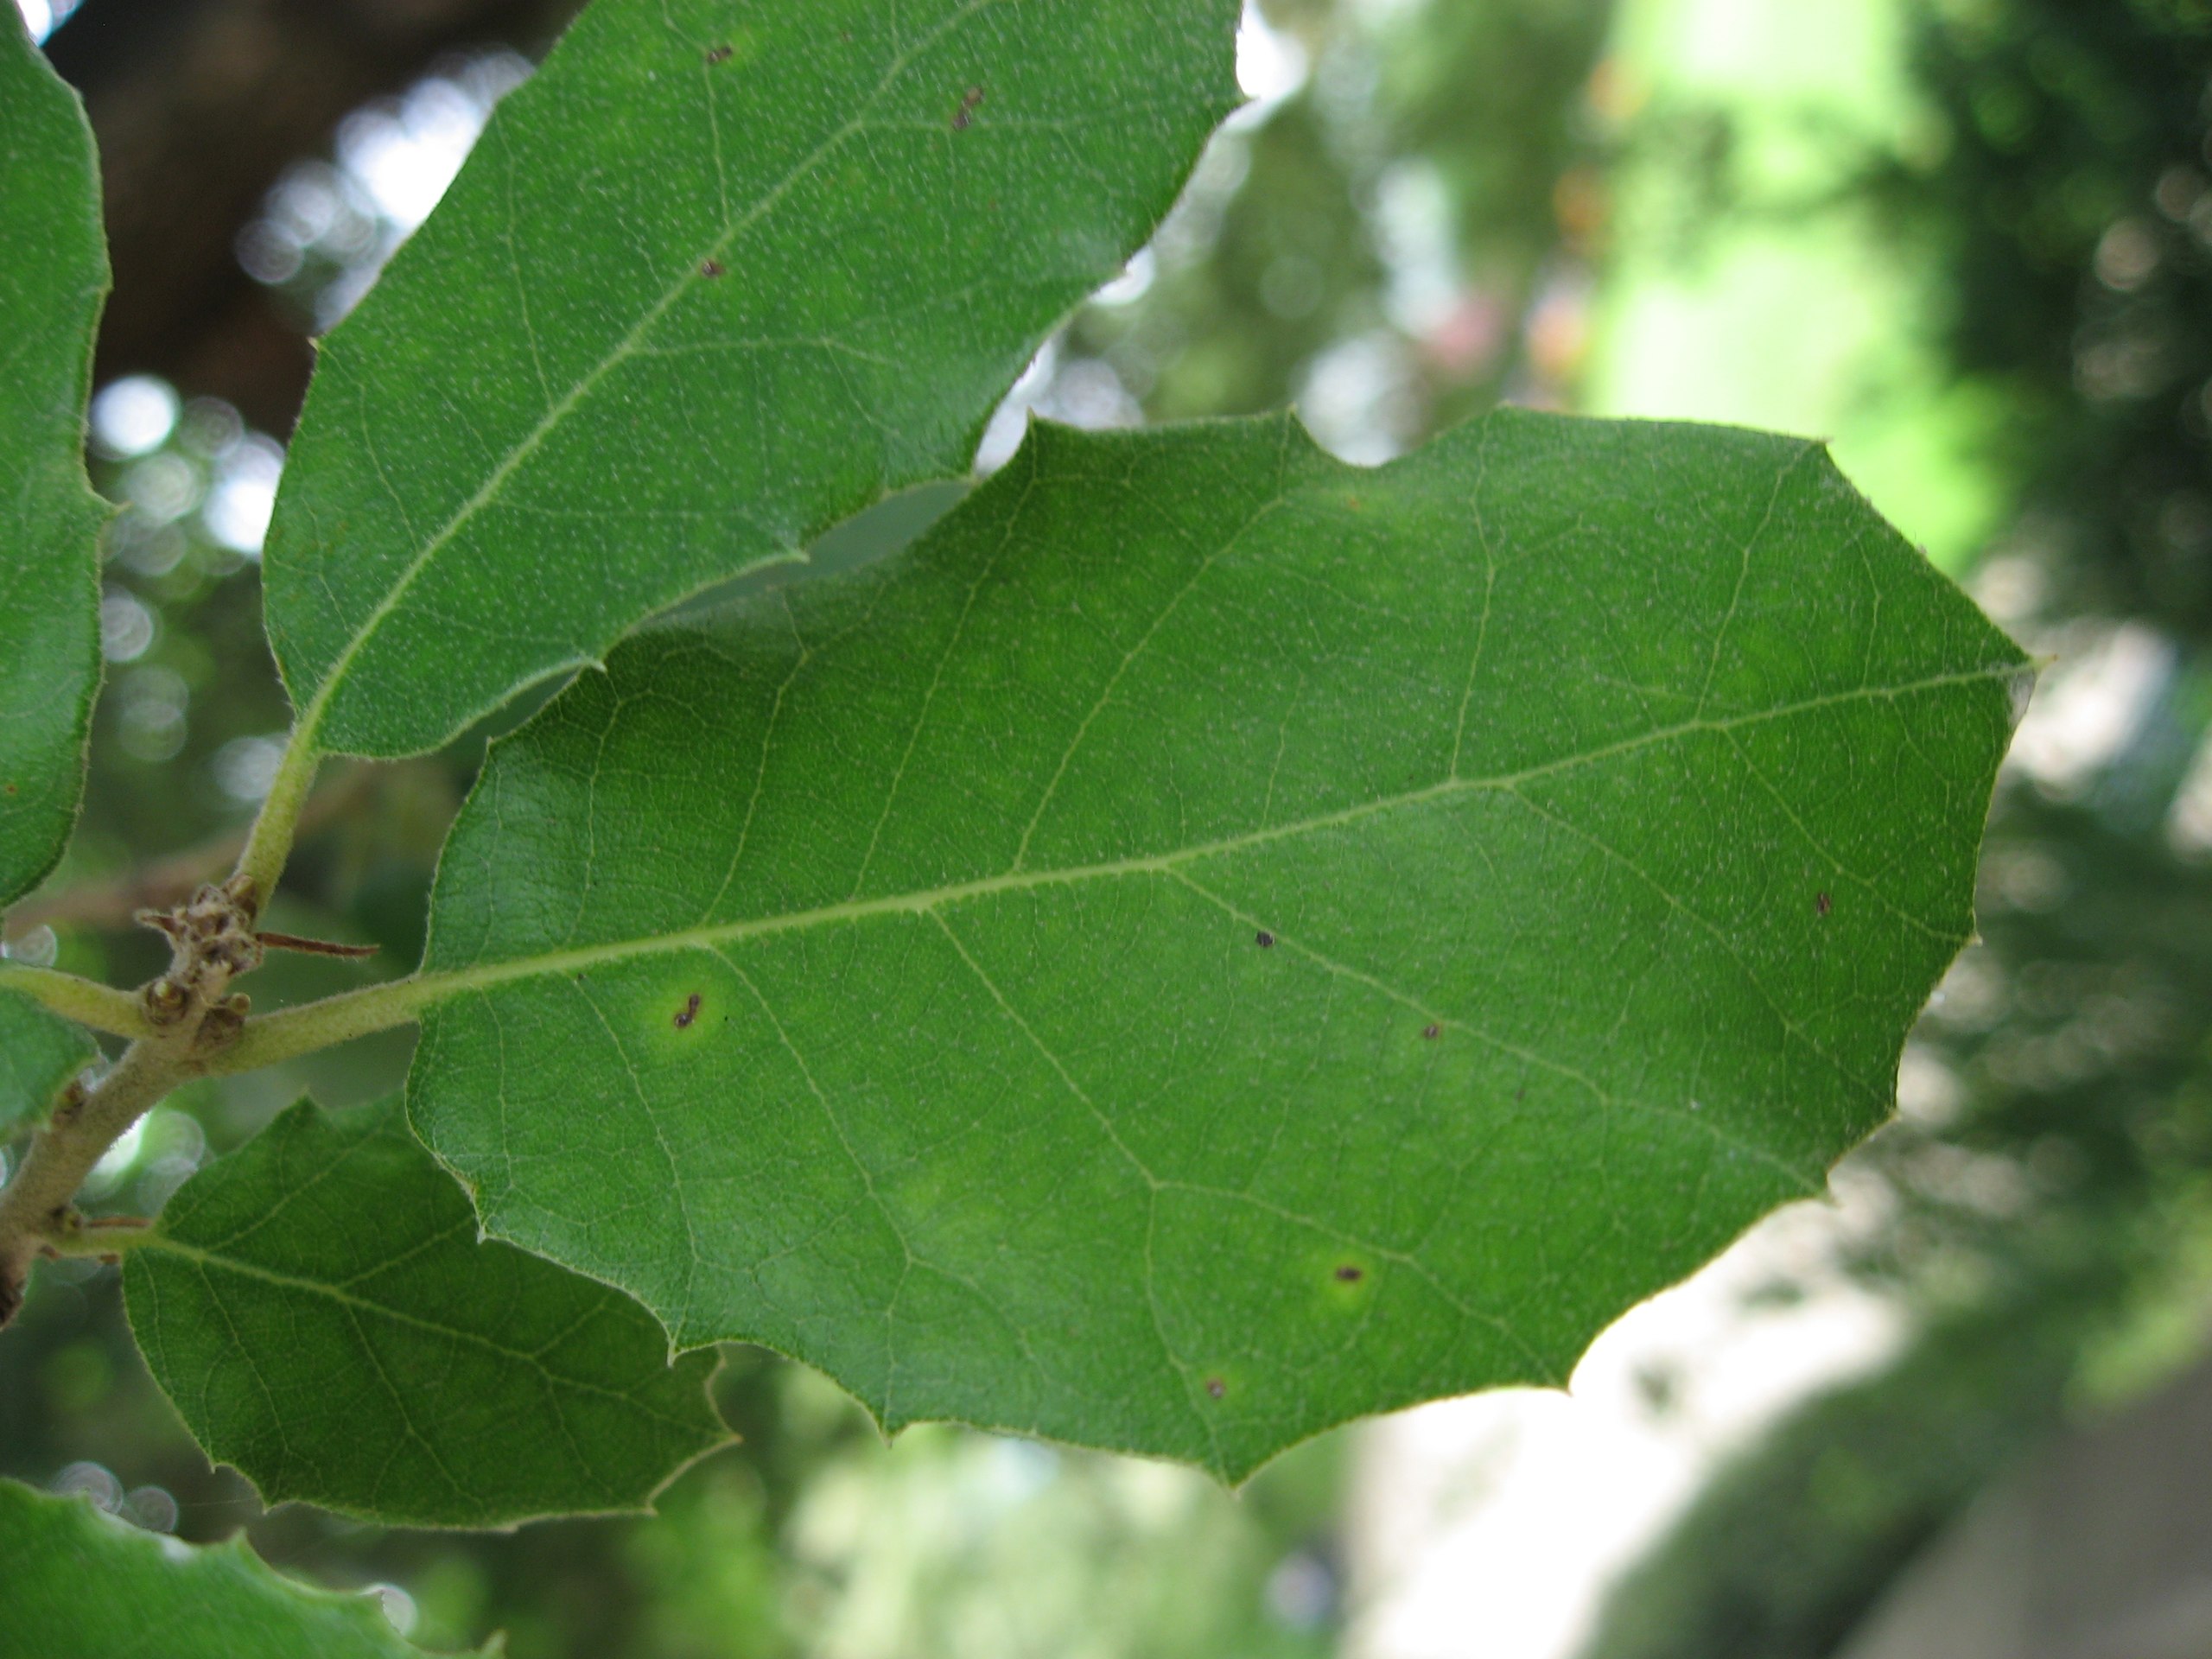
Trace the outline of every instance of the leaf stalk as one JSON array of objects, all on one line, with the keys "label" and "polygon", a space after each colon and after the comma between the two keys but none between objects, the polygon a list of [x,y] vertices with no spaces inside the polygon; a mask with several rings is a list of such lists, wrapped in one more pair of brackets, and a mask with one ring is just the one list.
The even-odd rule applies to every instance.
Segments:
[{"label": "leaf stalk", "polygon": [[20,963],[0,961],[0,988],[18,993],[63,1016],[96,1031],[135,1040],[149,1035],[152,1029],[140,997],[77,976]]},{"label": "leaf stalk", "polygon": [[237,1041],[210,1060],[205,1069],[208,1075],[227,1075],[262,1068],[413,1021],[421,1006],[437,998],[444,982],[410,976],[278,1011],[249,1020]]},{"label": "leaf stalk", "polygon": [[270,789],[255,819],[237,864],[232,882],[251,910],[257,912],[275,890],[290,853],[321,759],[308,724],[303,721],[293,728]]}]

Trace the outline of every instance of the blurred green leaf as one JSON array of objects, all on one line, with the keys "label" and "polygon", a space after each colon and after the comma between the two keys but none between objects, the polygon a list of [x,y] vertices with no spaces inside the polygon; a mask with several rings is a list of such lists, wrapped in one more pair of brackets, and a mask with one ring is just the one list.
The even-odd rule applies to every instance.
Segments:
[{"label": "blurred green leaf", "polygon": [[202,1549],[137,1529],[79,1498],[48,1497],[11,1481],[0,1480],[0,1537],[6,1538],[6,1619],[0,1644],[13,1659],[419,1659],[422,1650],[400,1639],[372,1596],[322,1592],[282,1578],[238,1540]]},{"label": "blurred green leaf", "polygon": [[1118,268],[1163,216],[1210,129],[1235,104],[1230,0],[830,0],[791,7],[719,0],[597,5],[495,117],[448,200],[324,348],[288,469],[265,559],[270,635],[311,745],[382,756],[432,748],[524,685],[594,659],[642,618],[726,575],[796,553],[824,528],[908,482],[963,471],[986,416],[1057,319]]},{"label": "blurred green leaf", "polygon": [[30,889],[54,864],[69,834],[82,795],[92,701],[99,681],[99,532],[107,511],[89,487],[82,457],[93,335],[109,281],[93,141],[79,102],[33,46],[20,15],[12,6],[0,21],[0,499],[8,503],[9,525],[0,542],[0,905]]},{"label": "blurred green leaf", "polygon": [[302,1102],[241,1151],[201,1171],[168,1205],[155,1237],[130,1251],[124,1277],[130,1320],[152,1372],[210,1456],[237,1465],[271,1503],[296,1498],[392,1524],[493,1527],[545,1515],[641,1510],[677,1471],[730,1438],[706,1395],[711,1356],[671,1361],[660,1329],[627,1298],[499,1243],[480,1243],[467,1198],[405,1131],[395,1103],[334,1115]]},{"label": "blurred green leaf", "polygon": [[939,1417],[1188,1460],[1237,1480],[1287,1446],[1356,1414],[1496,1384],[1561,1380],[1593,1332],[1822,1174],[1887,1114],[1903,1034],[1971,926],[1971,876],[2021,655],[1853,492],[1816,445],[1724,429],[1581,422],[1503,410],[1378,472],[1332,461],[1287,417],[1103,437],[1039,426],[1018,457],[898,561],[734,602],[716,620],[628,643],[494,753],[440,867],[410,1113],[497,1234],[639,1295],[684,1346],[743,1337],[818,1364],[890,1425]]},{"label": "blurred green leaf", "polygon": [[48,1109],[68,1078],[96,1058],[99,1051],[89,1032],[21,997],[0,992],[0,1135]]}]

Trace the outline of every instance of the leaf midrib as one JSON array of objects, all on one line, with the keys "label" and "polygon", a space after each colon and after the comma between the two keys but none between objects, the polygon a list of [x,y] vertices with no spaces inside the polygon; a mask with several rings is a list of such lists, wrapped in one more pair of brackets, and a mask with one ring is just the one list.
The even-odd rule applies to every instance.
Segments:
[{"label": "leaf midrib", "polygon": [[972,900],[1055,886],[1143,874],[1174,874],[1191,863],[1340,827],[1395,810],[1474,793],[1513,791],[1529,781],[1701,733],[1721,733],[1849,703],[1891,699],[1936,690],[2010,679],[2018,665],[2005,663],[1891,685],[1833,693],[1740,715],[1689,720],[1507,773],[1476,779],[1446,778],[1435,784],[1292,822],[1164,852],[1047,870],[1013,870],[969,881],[584,946],[417,976],[392,984],[388,994],[410,1010],[514,981],[555,975],[676,950],[899,914],[918,915]]},{"label": "leaf midrib", "polygon": [[333,699],[353,663],[433,560],[477,515],[495,500],[505,484],[607,375],[638,353],[645,339],[682,296],[706,279],[701,274],[702,263],[728,251],[735,239],[772,210],[797,184],[864,126],[868,114],[920,55],[980,12],[1010,0],[970,0],[894,57],[885,73],[853,114],[721,232],[644,313],[628,332],[556,403],[442,526],[428,539],[333,661],[301,715],[292,746],[309,749]]}]

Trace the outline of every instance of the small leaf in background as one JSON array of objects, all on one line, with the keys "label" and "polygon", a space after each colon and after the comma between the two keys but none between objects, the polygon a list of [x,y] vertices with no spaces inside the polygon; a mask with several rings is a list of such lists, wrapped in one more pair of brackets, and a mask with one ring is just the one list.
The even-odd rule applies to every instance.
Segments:
[{"label": "small leaf in background", "polygon": [[75,95],[54,74],[11,5],[0,16],[0,244],[11,256],[0,263],[0,499],[8,505],[8,531],[0,538],[0,906],[29,891],[54,864],[73,824],[82,792],[92,700],[99,681],[99,531],[108,512],[91,490],[84,467],[85,425],[94,332],[109,281],[92,137]]},{"label": "small leaf in background", "polygon": [[0,1649],[14,1659],[421,1659],[422,1650],[401,1639],[372,1594],[336,1594],[297,1583],[275,1573],[240,1539],[203,1548],[138,1529],[79,1497],[50,1497],[12,1481],[0,1480]]},{"label": "small leaf in background", "polygon": [[237,1466],[270,1503],[296,1499],[395,1525],[497,1527],[544,1515],[639,1510],[683,1466],[730,1439],[707,1395],[712,1356],[671,1360],[662,1330],[629,1298],[500,1243],[480,1243],[467,1197],[408,1135],[395,1103],[333,1115],[303,1102],[244,1148],[201,1171],[169,1201],[153,1238],[130,1250],[124,1279],[131,1325],[152,1372],[210,1457]]},{"label": "small leaf in background", "polygon": [[1592,1336],[1631,1304],[1694,1268],[1774,1205],[1820,1191],[1827,1167],[1887,1116],[1903,1035],[1970,929],[1974,866],[2021,654],[1866,505],[1816,445],[1726,429],[1580,421],[1506,410],[1375,472],[1330,461],[1288,417],[1109,436],[1038,427],[1019,456],[897,561],[734,603],[715,622],[640,637],[494,751],[440,866],[410,1109],[417,1130],[472,1188],[492,1232],[636,1294],[684,1345],[744,1338],[818,1364],[891,1424],[943,1417],[1186,1460],[1238,1479],[1287,1445],[1357,1414],[1497,1384],[1561,1381]]},{"label": "small leaf in background", "polygon": [[447,200],[324,347],[285,476],[265,556],[269,628],[309,745],[385,757],[434,747],[523,686],[597,657],[641,619],[722,577],[797,552],[824,529],[906,483],[964,472],[988,414],[1060,316],[1116,271],[1164,216],[1212,127],[1234,105],[1233,0],[671,0],[596,5],[496,115]]},{"label": "small leaf in background", "polygon": [[99,1051],[89,1032],[22,997],[0,990],[0,1135],[41,1115],[53,1106],[60,1090],[71,1077],[97,1058]]}]

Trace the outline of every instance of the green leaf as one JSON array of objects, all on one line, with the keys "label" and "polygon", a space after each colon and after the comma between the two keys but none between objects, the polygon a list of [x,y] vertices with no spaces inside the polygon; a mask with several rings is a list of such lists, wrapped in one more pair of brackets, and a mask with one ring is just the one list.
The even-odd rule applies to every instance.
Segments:
[{"label": "green leaf", "polygon": [[419,1659],[422,1650],[400,1639],[372,1597],[316,1590],[277,1575],[238,1538],[205,1548],[136,1529],[80,1498],[49,1497],[11,1481],[0,1480],[0,1538],[5,1539],[5,1625],[0,1645],[14,1659]]},{"label": "green leaf", "polygon": [[0,1136],[49,1109],[68,1079],[95,1059],[99,1052],[91,1034],[80,1027],[22,997],[0,992]]},{"label": "green leaf", "polygon": [[394,1525],[499,1527],[545,1515],[639,1510],[683,1466],[730,1439],[706,1393],[715,1361],[703,1354],[671,1362],[662,1331],[628,1298],[499,1243],[480,1243],[467,1199],[407,1133],[395,1102],[333,1116],[302,1102],[241,1151],[202,1170],[170,1200],[154,1236],[130,1249],[124,1277],[130,1320],[153,1374],[209,1456],[237,1466],[270,1503],[296,1499]]},{"label": "green leaf", "polygon": [[54,867],[73,823],[82,793],[92,701],[100,675],[98,641],[99,535],[107,511],[90,489],[82,460],[93,335],[109,280],[92,137],[75,95],[54,74],[12,6],[0,18],[0,497],[8,515],[0,527],[0,906],[24,893]]},{"label": "green leaf", "polygon": [[433,747],[523,686],[596,658],[644,617],[721,578],[798,551],[823,529],[906,483],[964,470],[984,419],[1057,319],[1116,270],[1163,216],[1211,126],[1235,104],[1230,0],[669,0],[593,6],[531,81],[501,105],[451,194],[322,351],[272,525],[265,563],[270,631],[309,747],[387,756]]},{"label": "green leaf", "polygon": [[1359,1414],[1497,1384],[1561,1381],[1592,1333],[1785,1199],[1820,1192],[1827,1166],[1885,1117],[1904,1031],[1971,927],[1971,876],[2021,655],[1853,493],[1817,445],[1725,429],[1589,422],[1503,410],[1377,472],[1328,460],[1289,417],[1110,436],[1037,428],[1020,456],[898,561],[734,606],[715,628],[641,636],[495,750],[442,857],[409,1107],[418,1132],[471,1188],[490,1231],[634,1293],[687,1344],[742,1337],[823,1367],[891,1425],[941,1417],[1194,1461],[1234,1480],[1295,1440]]}]

